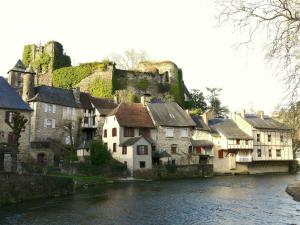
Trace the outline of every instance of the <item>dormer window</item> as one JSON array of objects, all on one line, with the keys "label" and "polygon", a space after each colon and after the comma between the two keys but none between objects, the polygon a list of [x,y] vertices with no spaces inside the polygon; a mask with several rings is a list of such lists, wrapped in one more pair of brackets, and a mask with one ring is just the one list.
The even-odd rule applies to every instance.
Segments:
[{"label": "dormer window", "polygon": [[169,116],[173,119],[175,119],[175,116],[171,113],[169,113]]}]

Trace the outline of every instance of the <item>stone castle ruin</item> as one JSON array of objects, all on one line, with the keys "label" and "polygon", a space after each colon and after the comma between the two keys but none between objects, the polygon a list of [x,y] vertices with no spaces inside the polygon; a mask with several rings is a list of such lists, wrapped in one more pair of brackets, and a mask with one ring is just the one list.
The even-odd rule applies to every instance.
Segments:
[{"label": "stone castle ruin", "polygon": [[[71,66],[71,58],[65,54],[63,50],[63,46],[58,42],[52,41],[43,46],[31,45],[26,45],[24,49],[22,61],[18,61],[14,68],[9,71],[8,82],[22,95],[22,90],[23,82],[34,82],[34,86],[44,85],[61,87],[66,88],[73,88],[80,87],[81,91],[88,92],[97,97],[111,97],[114,95],[119,102],[138,102],[141,96],[146,94],[161,99],[180,102],[187,101],[190,95],[183,81],[181,69],[174,63],[170,61],[161,61],[153,62],[147,61],[139,63],[137,70],[125,70],[117,69],[115,64],[111,62],[97,63],[98,62],[82,64],[78,66]],[[66,84],[60,81],[67,78],[69,80],[75,79],[71,84]],[[35,74],[33,81],[26,74]],[[94,69],[86,69],[92,67]]]}]

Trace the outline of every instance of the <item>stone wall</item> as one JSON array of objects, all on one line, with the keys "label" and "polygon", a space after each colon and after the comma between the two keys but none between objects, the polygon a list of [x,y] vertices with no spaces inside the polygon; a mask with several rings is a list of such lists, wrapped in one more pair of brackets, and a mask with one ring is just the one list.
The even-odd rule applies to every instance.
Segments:
[{"label": "stone wall", "polygon": [[[30,141],[30,134],[31,118],[30,116],[31,112],[25,111],[24,111],[20,113],[22,114],[20,115],[24,115],[28,121],[26,124],[26,126],[25,131],[21,133],[21,137],[19,141],[20,142],[19,151],[19,159],[22,161],[27,161],[29,157]],[[0,143],[3,142],[7,143],[8,137],[8,133],[11,132],[12,132],[12,130],[7,124],[5,121],[6,113],[6,111],[11,111],[13,110],[8,110],[0,109]]]},{"label": "stone wall", "polygon": [[56,177],[44,176],[20,175],[15,174],[1,173],[0,176],[0,205],[15,203],[35,199],[53,197],[67,195],[73,193],[73,180],[69,178]]},{"label": "stone wall", "polygon": [[135,170],[133,174],[134,178],[153,179],[181,179],[197,177],[209,177],[213,176],[213,165],[202,165],[198,164],[196,165],[172,166],[173,165],[167,166],[158,166],[154,167],[150,170]]}]

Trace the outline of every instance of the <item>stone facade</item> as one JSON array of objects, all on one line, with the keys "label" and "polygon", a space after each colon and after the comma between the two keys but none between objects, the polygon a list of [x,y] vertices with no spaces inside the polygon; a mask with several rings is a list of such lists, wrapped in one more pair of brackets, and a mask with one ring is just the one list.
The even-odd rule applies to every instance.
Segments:
[{"label": "stone facade", "polygon": [[[20,142],[19,151],[19,160],[25,162],[23,161],[28,161],[29,157],[30,149],[30,134],[31,116],[31,112],[27,111],[20,111],[22,116],[23,114],[28,121],[26,124],[25,131],[21,133],[21,137],[19,141]],[[0,109],[0,143],[5,143],[9,142],[9,136],[13,134],[11,129],[5,121],[7,111],[12,112],[16,111],[17,110],[4,109]]]}]

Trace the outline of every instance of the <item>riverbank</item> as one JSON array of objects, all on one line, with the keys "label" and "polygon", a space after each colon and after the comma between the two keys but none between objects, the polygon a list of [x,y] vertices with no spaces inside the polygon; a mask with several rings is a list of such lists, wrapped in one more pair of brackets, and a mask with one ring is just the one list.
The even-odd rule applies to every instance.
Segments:
[{"label": "riverbank", "polygon": [[291,184],[287,186],[286,191],[289,194],[295,199],[293,200],[300,201],[300,182],[296,182],[298,183]]}]

